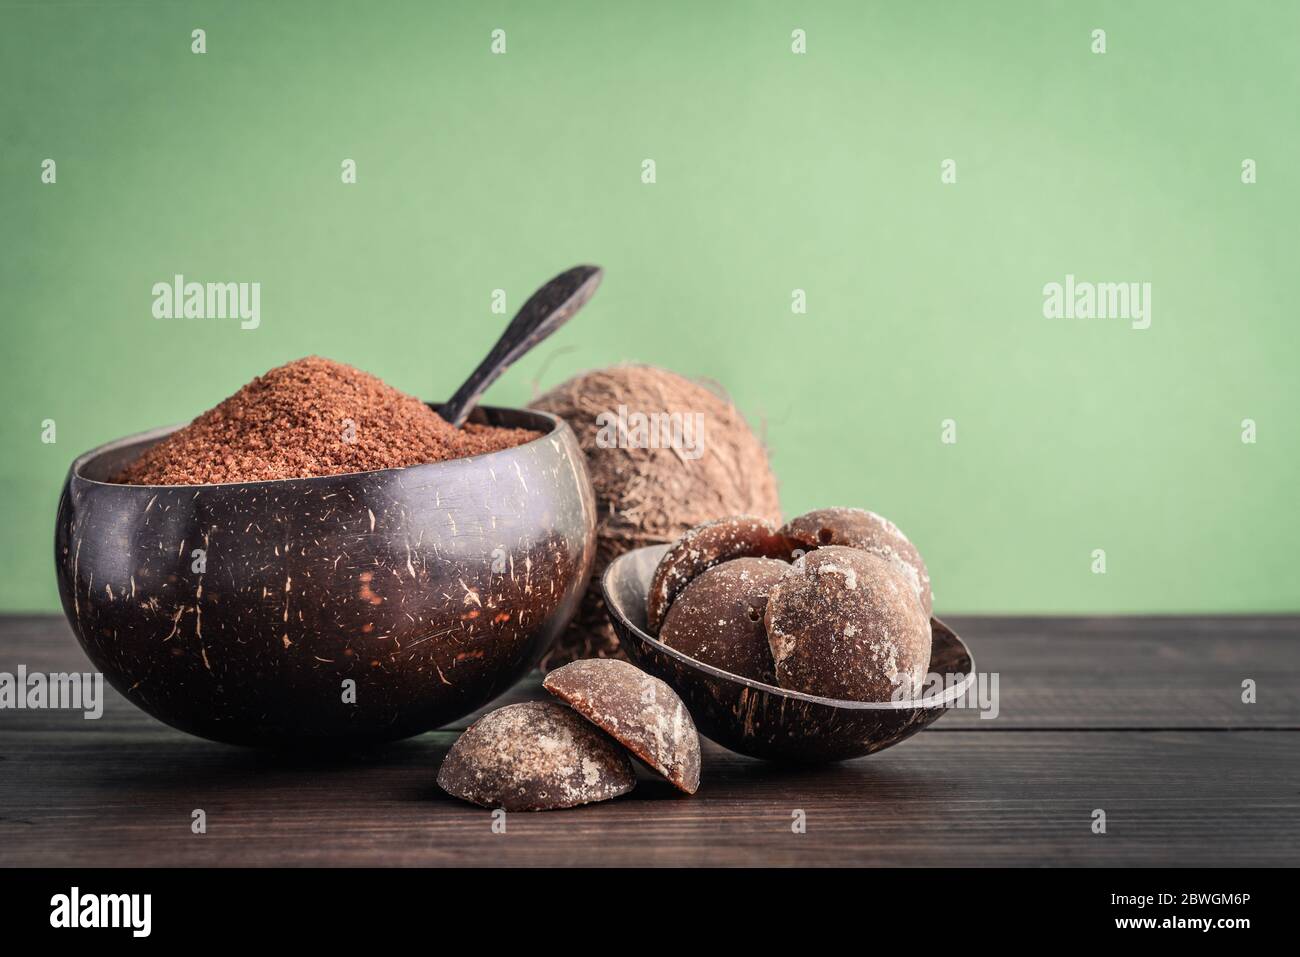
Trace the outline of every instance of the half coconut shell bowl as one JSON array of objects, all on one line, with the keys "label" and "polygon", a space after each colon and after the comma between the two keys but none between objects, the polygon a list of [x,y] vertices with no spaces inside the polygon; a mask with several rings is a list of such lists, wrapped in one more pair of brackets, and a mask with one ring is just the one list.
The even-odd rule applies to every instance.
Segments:
[{"label": "half coconut shell bowl", "polygon": [[700,733],[728,749],[752,757],[787,763],[823,763],[865,756],[896,744],[933,723],[967,694],[975,679],[974,661],[964,642],[938,618],[932,618],[931,674],[955,677],[917,700],[879,703],[830,699],[788,690],[737,676],[698,661],[658,641],[646,631],[646,601],[653,573],[668,546],[652,546],[625,553],[608,566],[601,581],[605,601],[621,646],[635,664],[666,682],[682,697]]},{"label": "half coconut shell bowl", "polygon": [[91,661],[117,690],[154,717],[197,736],[250,746],[353,745],[396,739],[433,729],[482,707],[531,669],[573,616],[592,569],[596,509],[583,455],[568,425],[543,412],[479,407],[472,420],[541,431],[540,439],[481,456],[402,468],[322,477],[214,485],[144,486],[113,484],[106,480],[175,427],[124,438],[83,455],[72,464],[59,504],[55,543],[59,588],[66,615]]}]

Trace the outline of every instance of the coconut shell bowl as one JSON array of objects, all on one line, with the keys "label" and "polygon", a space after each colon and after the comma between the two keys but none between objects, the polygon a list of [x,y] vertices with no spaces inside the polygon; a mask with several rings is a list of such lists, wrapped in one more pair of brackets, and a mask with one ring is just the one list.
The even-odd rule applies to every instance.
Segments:
[{"label": "coconut shell bowl", "polygon": [[933,723],[967,694],[975,678],[974,661],[964,642],[940,620],[932,617],[932,654],[928,672],[950,678],[917,700],[878,703],[829,699],[785,689],[740,677],[698,661],[660,642],[646,631],[646,603],[652,576],[667,546],[654,546],[633,550],[613,560],[600,580],[609,615],[622,647],[634,663],[669,684],[682,698],[701,733],[730,750],[753,757],[787,763],[817,763],[844,760],[871,754],[898,743]]},{"label": "coconut shell bowl", "polygon": [[438,727],[485,705],[531,669],[576,611],[594,556],[595,504],[581,449],[566,423],[543,412],[479,407],[474,420],[544,432],[537,440],[482,456],[403,468],[322,477],[213,485],[159,486],[111,484],[107,479],[172,428],[128,437],[93,450],[72,464],[59,503],[55,547],[59,588],[66,615],[89,658],[115,688],[146,712],[183,731],[227,743],[274,746],[357,744],[396,739]]}]

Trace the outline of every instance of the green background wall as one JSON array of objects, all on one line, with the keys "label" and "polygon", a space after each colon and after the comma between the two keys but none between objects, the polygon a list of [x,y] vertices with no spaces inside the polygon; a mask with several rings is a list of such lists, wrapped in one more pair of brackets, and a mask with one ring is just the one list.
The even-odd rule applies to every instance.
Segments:
[{"label": "green background wall", "polygon": [[[897,520],[929,559],[940,611],[1077,612],[1294,610],[1300,608],[1296,298],[1300,139],[1300,6],[1293,3],[891,3],[137,3],[0,5],[0,317],[3,323],[0,609],[56,609],[51,533],[59,484],[72,457],[110,438],[194,416],[269,367],[311,352],[351,362],[427,399],[447,396],[505,322],[489,311],[491,290],[507,289],[511,312],[536,284],[577,261],[602,263],[608,278],[591,307],[492,390],[490,401],[515,405],[583,368],[636,359],[719,380],[767,437],[789,515],[822,504],[863,504]],[[153,320],[150,287],[178,272],[195,279],[262,283],[262,327],[242,332],[235,321]],[[1070,273],[1087,280],[1152,282],[1153,324],[1043,318],[1042,287]],[[207,54],[190,53],[192,28],[207,30]],[[489,53],[492,29],[507,31],[507,54]],[[358,184],[340,183],[343,159],[357,160]],[[41,420],[57,420],[57,443],[41,444]],[[44,158],[57,160],[57,184],[40,183]],[[1090,52],[1092,29],[1107,30],[1107,53]],[[807,314],[791,314],[793,289],[807,290]],[[790,52],[794,28],[807,31],[807,55]],[[1258,162],[1258,183],[1240,182],[1244,158]],[[940,182],[940,162],[956,159],[957,183]],[[1257,421],[1258,442],[1242,444],[1242,419]],[[945,418],[957,421],[957,444],[939,441]],[[1094,548],[1107,550],[1107,574],[1091,572]],[[644,158],[657,161],[657,183],[640,182]]]}]

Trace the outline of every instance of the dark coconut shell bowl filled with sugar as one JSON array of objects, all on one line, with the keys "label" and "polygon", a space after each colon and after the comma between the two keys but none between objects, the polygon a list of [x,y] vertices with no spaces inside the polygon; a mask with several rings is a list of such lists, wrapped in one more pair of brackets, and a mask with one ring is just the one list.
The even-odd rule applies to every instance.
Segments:
[{"label": "dark coconut shell bowl filled with sugar", "polygon": [[647,630],[647,599],[653,575],[668,546],[652,546],[631,551],[614,560],[600,580],[610,617],[622,647],[635,664],[666,682],[681,696],[701,733],[732,751],[758,758],[789,763],[823,763],[861,757],[897,744],[936,721],[968,693],[975,678],[974,661],[964,642],[938,618],[931,618],[932,638],[929,673],[954,677],[914,701],[876,702],[838,700],[797,692],[735,675],[696,660],[656,639]]},{"label": "dark coconut shell bowl filled with sugar", "polygon": [[117,690],[148,713],[184,731],[219,741],[251,745],[383,741],[421,733],[470,713],[506,690],[533,666],[572,617],[587,581],[594,556],[595,505],[581,450],[565,422],[541,412],[479,407],[478,422],[541,432],[540,438],[487,454],[408,467],[306,478],[207,485],[125,485],[108,481],[174,427],[121,439],[78,457],[67,476],[58,510],[55,550],[59,589],[66,615],[93,664]]},{"label": "dark coconut shell bowl filled with sugar", "polygon": [[360,744],[396,739],[433,729],[488,704],[534,666],[574,615],[595,561],[596,505],[582,450],[566,422],[546,412],[477,407],[478,399],[510,364],[561,326],[591,298],[603,275],[598,266],[577,266],[551,279],[526,301],[494,346],[447,403],[432,407],[348,366],[311,356],[270,371],[188,425],[125,438],[93,450],[72,463],[59,504],[54,552],[62,606],[88,656],[114,687],[146,712],[184,731],[223,742],[275,746]]}]

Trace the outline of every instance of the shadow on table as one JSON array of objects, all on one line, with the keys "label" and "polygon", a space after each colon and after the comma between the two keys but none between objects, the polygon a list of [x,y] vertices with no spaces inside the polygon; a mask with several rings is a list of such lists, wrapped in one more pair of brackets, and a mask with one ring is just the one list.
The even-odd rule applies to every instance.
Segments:
[{"label": "shadow on table", "polygon": [[[380,746],[339,751],[250,749],[173,736],[141,748],[138,744],[125,752],[100,751],[98,760],[85,761],[79,772],[83,782],[116,792],[161,793],[175,790],[177,786],[214,794],[338,786],[342,791],[370,787],[390,798],[463,804],[436,786],[436,773],[458,732],[433,732]],[[747,758],[710,745],[705,754],[700,790],[693,796],[683,794],[658,775],[636,762],[637,787],[619,802],[748,801],[768,799],[788,803],[794,794],[813,801],[818,794],[852,791],[910,795],[915,801],[938,795],[942,788],[931,777],[874,757],[823,765],[785,765]]]},{"label": "shadow on table", "polygon": [[427,769],[431,778],[436,772],[454,736],[437,732],[383,745],[339,751],[322,750],[255,749],[185,738],[168,739],[143,751],[137,746],[102,761],[110,752],[101,752],[101,759],[84,762],[80,776],[97,784],[160,791],[174,789],[177,784],[208,790],[242,790],[252,786],[284,786],[299,781],[319,782],[337,777],[341,783],[357,775]]}]

